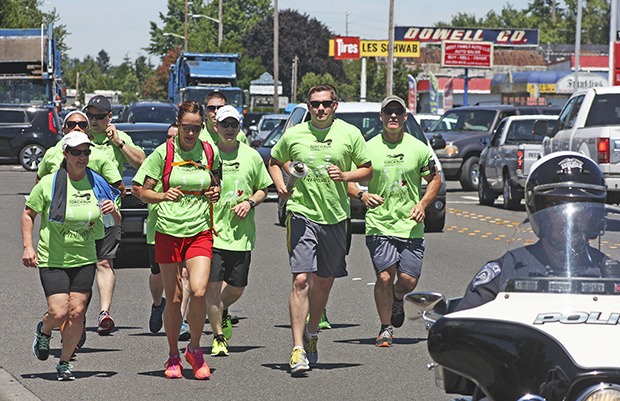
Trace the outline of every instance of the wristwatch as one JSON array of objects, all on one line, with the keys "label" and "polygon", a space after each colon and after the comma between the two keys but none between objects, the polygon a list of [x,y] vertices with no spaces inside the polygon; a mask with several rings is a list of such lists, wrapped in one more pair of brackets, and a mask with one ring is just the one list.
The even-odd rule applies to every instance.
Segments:
[{"label": "wristwatch", "polygon": [[254,208],[256,205],[255,201],[249,198],[248,200],[247,198],[247,202],[249,203],[251,208]]},{"label": "wristwatch", "polygon": [[121,140],[120,144],[117,147],[120,149],[124,148],[122,147],[127,143],[123,140]]},{"label": "wristwatch", "polygon": [[362,200],[363,194],[364,196],[365,191],[360,191],[357,195],[356,197],[360,200]]}]

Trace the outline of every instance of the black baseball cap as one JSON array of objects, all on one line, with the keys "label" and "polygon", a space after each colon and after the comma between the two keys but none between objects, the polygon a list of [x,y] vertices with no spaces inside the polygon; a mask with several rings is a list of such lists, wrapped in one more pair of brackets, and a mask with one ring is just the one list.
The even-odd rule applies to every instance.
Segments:
[{"label": "black baseball cap", "polygon": [[100,111],[107,113],[111,112],[111,105],[109,101],[105,96],[101,95],[96,95],[90,99],[85,109],[89,107],[94,107]]}]

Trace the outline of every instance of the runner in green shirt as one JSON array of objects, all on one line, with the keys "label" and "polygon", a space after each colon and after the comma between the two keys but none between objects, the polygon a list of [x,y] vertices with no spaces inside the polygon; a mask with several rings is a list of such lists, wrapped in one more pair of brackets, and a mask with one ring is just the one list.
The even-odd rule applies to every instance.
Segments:
[{"label": "runner in green shirt", "polygon": [[[169,357],[166,364],[165,377],[178,379],[182,374],[178,343],[182,320],[180,307],[182,295],[180,280],[184,261],[188,269],[191,290],[188,317],[191,335],[190,342],[185,351],[185,359],[192,366],[196,379],[207,379],[211,375],[200,348],[200,341],[207,313],[205,297],[211,269],[213,239],[211,223],[210,203],[218,201],[220,192],[217,179],[213,172],[220,168],[219,151],[208,143],[204,144],[198,139],[204,117],[202,106],[194,101],[186,101],[180,105],[177,120],[179,132],[173,144],[172,160],[168,159],[168,143],[161,144],[147,159],[141,168],[146,178],[140,194],[144,202],[158,205],[155,239],[155,257],[160,266],[166,298],[164,323],[169,349]],[[163,185],[162,192],[156,192],[155,188],[160,181]]]},{"label": "runner in green shirt", "polygon": [[[91,130],[96,148],[103,152],[105,156],[116,163],[119,174],[123,177],[123,165],[126,161],[134,168],[138,169],[145,158],[145,153],[141,148],[134,144],[130,136],[122,131],[118,131],[114,125],[110,123],[112,116],[110,101],[102,95],[97,95],[90,99],[85,109],[87,115],[90,121]],[[109,335],[116,325],[109,312],[112,301],[116,278],[113,268],[113,260],[116,256],[120,244],[121,236],[120,226],[106,227],[104,239],[100,248],[100,259],[97,263],[97,284],[100,296],[100,312],[98,318],[98,327],[97,331],[99,335]]]},{"label": "runner in green shirt", "polygon": [[[349,195],[358,197],[368,208],[366,215],[366,242],[377,277],[374,289],[375,301],[380,320],[381,326],[375,345],[379,347],[390,347],[393,342],[393,327],[401,327],[404,319],[403,296],[415,288],[421,273],[424,253],[424,227],[425,209],[432,202],[440,188],[441,182],[434,165],[431,151],[427,145],[405,132],[404,127],[407,116],[407,110],[405,102],[397,96],[387,96],[382,103],[380,118],[383,124],[382,133],[368,141],[368,147],[374,171],[373,176],[368,185],[368,192],[363,192],[353,183],[349,183]],[[428,183],[424,196],[420,199],[422,178]]]},{"label": "runner in green shirt", "polygon": [[[309,90],[307,105],[311,115],[311,120],[288,129],[271,151],[269,170],[280,198],[285,199],[289,198],[287,224],[287,236],[293,283],[289,304],[294,347],[290,362],[291,375],[300,375],[318,361],[317,340],[318,325],[335,278],[347,276],[345,256],[347,252],[347,221],[350,211],[346,182],[366,180],[372,176],[372,169],[362,134],[355,126],[333,118],[338,105],[335,89],[330,85],[318,85]],[[292,194],[287,189],[281,169],[289,161],[304,162],[308,168],[308,176],[298,181]],[[349,172],[352,164],[357,167]],[[306,326],[308,310],[310,315]]]},{"label": "runner in green shirt", "polygon": [[214,206],[214,218],[217,235],[214,240],[214,250],[212,268],[212,275],[217,278],[210,281],[207,293],[207,301],[210,322],[214,336],[211,355],[218,356],[228,356],[228,347],[227,340],[232,336],[232,324],[227,309],[241,297],[247,284],[252,251],[254,247],[256,232],[253,209],[267,197],[267,188],[272,182],[259,153],[254,149],[238,141],[237,137],[240,130],[240,117],[238,112],[233,106],[224,106],[217,111],[215,128],[219,135],[217,144],[222,160],[222,190],[220,199]]},{"label": "runner in green shirt", "polygon": [[[64,160],[57,173],[45,176],[32,190],[22,214],[21,224],[24,249],[22,259],[23,264],[28,267],[38,267],[41,283],[47,299],[48,310],[37,326],[33,352],[38,359],[45,360],[49,357],[49,343],[53,328],[61,327],[62,349],[57,367],[58,380],[75,380],[70,360],[80,339],[83,328],[86,305],[92,291],[97,257],[95,240],[103,236],[102,214],[112,214],[115,224],[119,224],[121,216],[113,201],[112,195],[95,188],[101,185],[109,186],[101,176],[86,170],[92,144],[83,132],[69,132],[62,140]],[[33,232],[35,219],[38,214],[42,215],[39,232],[39,239],[36,253],[33,246]]]},{"label": "runner in green shirt", "polygon": [[[204,101],[206,118],[205,116],[205,125],[200,134],[200,140],[207,141],[214,145],[218,142],[218,134],[215,128],[216,118],[216,114],[219,109],[229,103],[225,95],[221,92],[217,91],[213,91],[206,96]],[[246,136],[241,129],[237,136],[237,140],[241,143],[249,144]]]}]

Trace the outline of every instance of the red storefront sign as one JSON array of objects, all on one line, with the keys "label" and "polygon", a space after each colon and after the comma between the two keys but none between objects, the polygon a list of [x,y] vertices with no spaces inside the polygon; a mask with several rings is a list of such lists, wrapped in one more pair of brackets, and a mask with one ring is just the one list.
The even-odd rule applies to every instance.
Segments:
[{"label": "red storefront sign", "polygon": [[615,86],[620,85],[620,42],[614,42],[614,62],[613,85]]},{"label": "red storefront sign", "polygon": [[351,59],[360,59],[360,41],[359,37],[340,37],[336,36],[334,39],[334,59],[338,60]]},{"label": "red storefront sign", "polygon": [[454,67],[491,68],[493,65],[493,44],[489,42],[466,42],[444,41],[442,44],[442,56],[441,61],[442,67]]}]

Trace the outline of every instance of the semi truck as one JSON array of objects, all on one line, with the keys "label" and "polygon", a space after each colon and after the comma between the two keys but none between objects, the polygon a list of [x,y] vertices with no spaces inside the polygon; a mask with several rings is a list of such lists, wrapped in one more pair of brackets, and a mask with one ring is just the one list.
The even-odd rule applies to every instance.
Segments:
[{"label": "semi truck", "polygon": [[206,96],[213,91],[222,92],[228,100],[228,104],[237,108],[241,114],[243,107],[243,92],[237,85],[236,65],[238,60],[238,54],[226,53],[181,53],[175,63],[170,66],[170,77],[168,87],[168,100],[177,105],[187,100],[194,100],[203,105]]},{"label": "semi truck", "polygon": [[65,99],[66,90],[63,83],[61,66],[60,62],[61,58],[53,32],[53,27],[50,23],[48,27],[43,26],[33,29],[0,29],[0,103],[9,104],[27,104],[31,105],[48,104],[54,104],[59,110],[61,104]]}]

